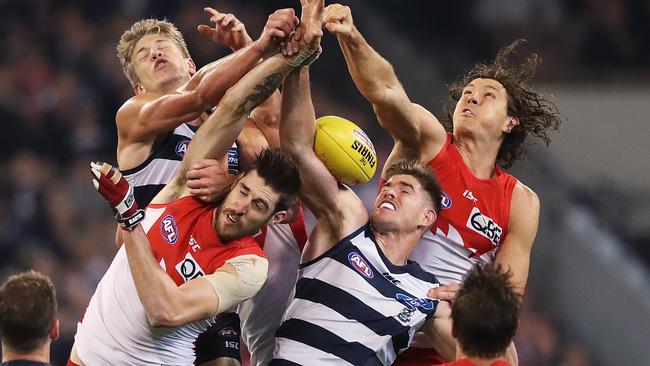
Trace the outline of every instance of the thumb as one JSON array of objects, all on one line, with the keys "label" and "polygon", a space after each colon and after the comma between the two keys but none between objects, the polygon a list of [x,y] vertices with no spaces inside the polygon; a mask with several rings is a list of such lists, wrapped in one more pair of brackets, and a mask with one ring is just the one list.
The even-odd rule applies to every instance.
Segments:
[{"label": "thumb", "polygon": [[325,25],[328,31],[331,33],[338,35],[344,34],[348,34],[350,31],[350,27],[342,24],[331,22]]},{"label": "thumb", "polygon": [[209,26],[205,25],[200,25],[197,27],[197,31],[205,35],[210,35],[212,30]]}]

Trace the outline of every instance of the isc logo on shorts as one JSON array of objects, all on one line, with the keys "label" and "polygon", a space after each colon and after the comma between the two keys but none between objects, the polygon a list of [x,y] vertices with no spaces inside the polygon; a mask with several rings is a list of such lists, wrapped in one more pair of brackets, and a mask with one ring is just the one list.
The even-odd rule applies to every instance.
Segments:
[{"label": "isc logo on shorts", "polygon": [[178,231],[176,223],[172,215],[168,215],[161,220],[160,231],[161,235],[166,242],[170,244],[174,244],[178,238]]},{"label": "isc logo on shorts", "polygon": [[495,245],[499,245],[502,232],[502,228],[494,222],[494,220],[487,216],[482,214],[477,207],[473,207],[467,222],[466,225],[467,227],[488,239]]},{"label": "isc logo on shorts", "polygon": [[182,158],[183,158],[185,154],[187,151],[190,141],[191,140],[181,140],[176,146],[175,150],[178,156]]},{"label": "isc logo on shorts", "polygon": [[204,275],[204,272],[196,261],[189,252],[187,253],[184,259],[175,266],[176,269],[181,276],[185,282]]},{"label": "isc logo on shorts", "polygon": [[348,256],[348,260],[357,271],[363,275],[368,278],[373,278],[374,275],[372,270],[368,264],[359,254],[355,252],[351,252]]}]

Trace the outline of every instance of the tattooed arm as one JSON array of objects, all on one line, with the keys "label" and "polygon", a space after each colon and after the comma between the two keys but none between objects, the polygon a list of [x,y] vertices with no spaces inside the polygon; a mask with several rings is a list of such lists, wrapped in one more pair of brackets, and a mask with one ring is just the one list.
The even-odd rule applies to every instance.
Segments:
[{"label": "tattooed arm", "polygon": [[187,172],[194,162],[204,158],[218,159],[223,157],[236,139],[244,125],[245,119],[250,111],[265,101],[281,84],[284,78],[293,68],[280,53],[261,63],[248,73],[225,94],[214,113],[207,119],[199,129],[191,142],[182,162],[181,168],[167,185],[154,199],[151,203],[165,203],[190,194],[185,182]]}]

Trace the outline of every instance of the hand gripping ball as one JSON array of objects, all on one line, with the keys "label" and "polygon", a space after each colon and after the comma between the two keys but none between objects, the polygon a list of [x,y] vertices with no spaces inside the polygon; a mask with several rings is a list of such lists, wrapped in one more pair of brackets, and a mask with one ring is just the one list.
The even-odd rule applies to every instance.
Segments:
[{"label": "hand gripping ball", "polygon": [[372,178],[376,170],[378,162],[376,152],[372,143],[364,131],[351,121],[335,116],[325,116],[317,119],[314,146],[314,152],[338,181],[350,185],[364,183]]}]

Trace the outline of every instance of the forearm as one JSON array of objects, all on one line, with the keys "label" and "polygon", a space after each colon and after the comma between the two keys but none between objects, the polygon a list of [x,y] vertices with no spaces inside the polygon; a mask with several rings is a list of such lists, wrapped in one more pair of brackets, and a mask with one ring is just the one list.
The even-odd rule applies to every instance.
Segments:
[{"label": "forearm", "polygon": [[[263,55],[262,50],[254,43],[249,46],[242,49],[220,60],[214,62],[203,67],[195,76],[198,80],[194,82],[198,97],[206,109],[211,107],[217,105],[228,89],[236,83],[248,72],[257,65]],[[192,88],[192,83],[187,86]]]},{"label": "forearm", "polygon": [[281,95],[279,91],[275,91],[266,101],[252,111],[250,117],[255,125],[264,136],[270,147],[280,147],[279,132],[279,126],[281,102]]},{"label": "forearm", "polygon": [[124,231],[125,246],[128,260],[132,275],[140,300],[143,305],[150,323],[154,326],[164,324],[174,317],[177,312],[173,300],[178,298],[178,287],[174,282],[155,260],[147,237],[141,225],[138,225],[132,232]]},{"label": "forearm", "polygon": [[349,36],[339,36],[338,40],[347,64],[350,73],[355,84],[363,96],[373,104],[381,104],[387,91],[392,88],[401,88],[401,85],[397,77],[391,64],[372,48],[367,42],[355,26]]},{"label": "forearm", "polygon": [[309,80],[309,67],[303,67],[287,76],[284,83],[282,100],[281,115],[280,140],[283,149],[297,159],[304,157],[304,154],[313,154],[313,143],[315,131],[315,114],[310,91]]},{"label": "forearm", "polygon": [[236,139],[243,127],[246,115],[263,102],[278,88],[284,78],[293,68],[287,64],[282,55],[278,54],[261,63],[248,73],[229,90],[221,101],[216,111],[208,118],[197,132],[183,160],[182,167],[178,174],[184,185],[185,174],[193,163],[201,159],[219,159],[223,157]]}]

